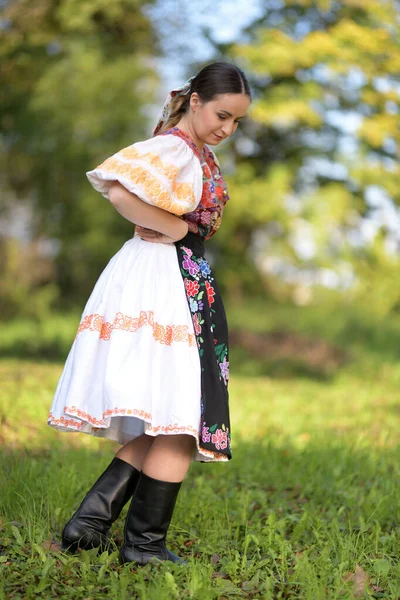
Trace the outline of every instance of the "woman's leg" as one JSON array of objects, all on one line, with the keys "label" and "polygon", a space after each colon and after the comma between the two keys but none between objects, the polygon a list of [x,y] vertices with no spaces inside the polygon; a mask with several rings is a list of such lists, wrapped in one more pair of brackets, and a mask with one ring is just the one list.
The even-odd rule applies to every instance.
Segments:
[{"label": "woman's leg", "polygon": [[195,441],[193,437],[188,435],[160,435],[155,438],[153,443],[146,456],[142,465],[142,471],[147,475],[155,479],[163,480],[169,482],[182,482],[189,468],[195,445]]},{"label": "woman's leg", "polygon": [[126,462],[140,471],[142,468],[142,464],[155,439],[149,435],[143,434],[142,435],[129,442],[122,446],[116,454],[116,457]]},{"label": "woman's leg", "polygon": [[139,470],[156,479],[173,482],[179,482],[183,480],[190,465],[191,459],[195,445],[195,441],[193,437],[188,435],[161,435],[154,437],[144,434],[126,444],[120,448],[116,455],[119,458]]}]

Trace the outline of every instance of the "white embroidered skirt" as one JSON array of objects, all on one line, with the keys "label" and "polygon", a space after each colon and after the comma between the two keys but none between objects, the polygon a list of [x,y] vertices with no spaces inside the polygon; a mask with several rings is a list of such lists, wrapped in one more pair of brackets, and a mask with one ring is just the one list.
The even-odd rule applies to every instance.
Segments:
[{"label": "white embroidered skirt", "polygon": [[68,356],[52,402],[48,422],[50,426],[65,431],[78,431],[112,439],[123,444],[144,433],[153,436],[160,434],[190,434],[197,440],[193,460],[209,461],[225,459],[199,447],[201,382],[200,360],[184,286],[174,245],[146,242],[134,235],[111,259],[99,278],[84,309],[78,331]]}]

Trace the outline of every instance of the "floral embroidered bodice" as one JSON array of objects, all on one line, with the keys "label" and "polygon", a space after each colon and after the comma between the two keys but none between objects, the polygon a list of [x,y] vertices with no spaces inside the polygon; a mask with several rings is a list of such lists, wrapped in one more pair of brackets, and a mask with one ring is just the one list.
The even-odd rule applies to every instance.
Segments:
[{"label": "floral embroidered bodice", "polygon": [[202,237],[207,241],[218,229],[221,222],[224,207],[229,198],[226,182],[223,177],[219,166],[212,151],[205,145],[203,150],[199,149],[189,136],[177,127],[165,131],[158,135],[173,135],[178,137],[185,141],[199,159],[201,165],[203,176],[203,184],[201,200],[194,211],[183,214],[182,219],[188,223],[188,230]]}]

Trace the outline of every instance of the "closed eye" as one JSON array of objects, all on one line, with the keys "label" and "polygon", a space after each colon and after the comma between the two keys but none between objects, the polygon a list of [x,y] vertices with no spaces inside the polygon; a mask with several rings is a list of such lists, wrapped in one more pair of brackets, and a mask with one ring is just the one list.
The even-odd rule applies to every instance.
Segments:
[{"label": "closed eye", "polygon": [[[222,120],[226,120],[227,117],[224,115],[218,115],[219,119]],[[242,121],[240,120],[235,120],[234,123],[236,124],[238,124]]]}]

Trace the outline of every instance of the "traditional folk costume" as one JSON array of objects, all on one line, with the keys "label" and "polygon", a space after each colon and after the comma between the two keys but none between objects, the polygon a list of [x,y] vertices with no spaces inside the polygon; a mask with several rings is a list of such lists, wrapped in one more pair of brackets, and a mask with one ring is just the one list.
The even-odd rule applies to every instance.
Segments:
[{"label": "traditional folk costume", "polygon": [[176,127],[149,139],[124,148],[87,173],[90,184],[107,199],[111,182],[116,180],[144,201],[179,216],[188,223],[188,235],[174,244],[152,243],[134,235],[112,258],[100,276],[87,303],[55,394],[48,421],[51,426],[64,431],[78,431],[112,439],[123,444],[142,434],[189,434],[196,438],[195,461],[222,461],[230,458],[230,431],[227,387],[229,374],[227,325],[224,308],[212,270],[204,255],[204,242],[214,234],[220,225],[223,208],[228,199],[227,189],[214,153],[207,147],[200,151],[185,132]]},{"label": "traditional folk costume", "polygon": [[[228,194],[216,156],[206,145],[201,151],[186,133],[176,127],[160,132],[170,116],[173,96],[189,94],[192,77],[180,88],[169,93],[153,137],[122,149],[86,174],[92,186],[107,199],[111,182],[117,181],[143,201],[180,217],[188,223],[188,235],[174,244],[152,243],[135,236],[126,242],[104,269],[88,300],[54,397],[48,420],[50,426],[65,431],[78,431],[112,439],[123,444],[145,433],[149,435],[188,434],[197,440],[192,460],[207,462],[230,460],[231,456],[230,429],[227,385],[229,376],[227,323],[224,308],[212,270],[204,255],[204,244],[218,229]],[[165,539],[181,484],[153,479],[116,456],[87,494],[78,509],[63,529],[62,548],[71,551],[109,546],[108,532],[129,498],[133,497],[125,522],[124,543],[120,551],[120,561],[143,565],[153,559],[185,562],[166,548]]]}]

